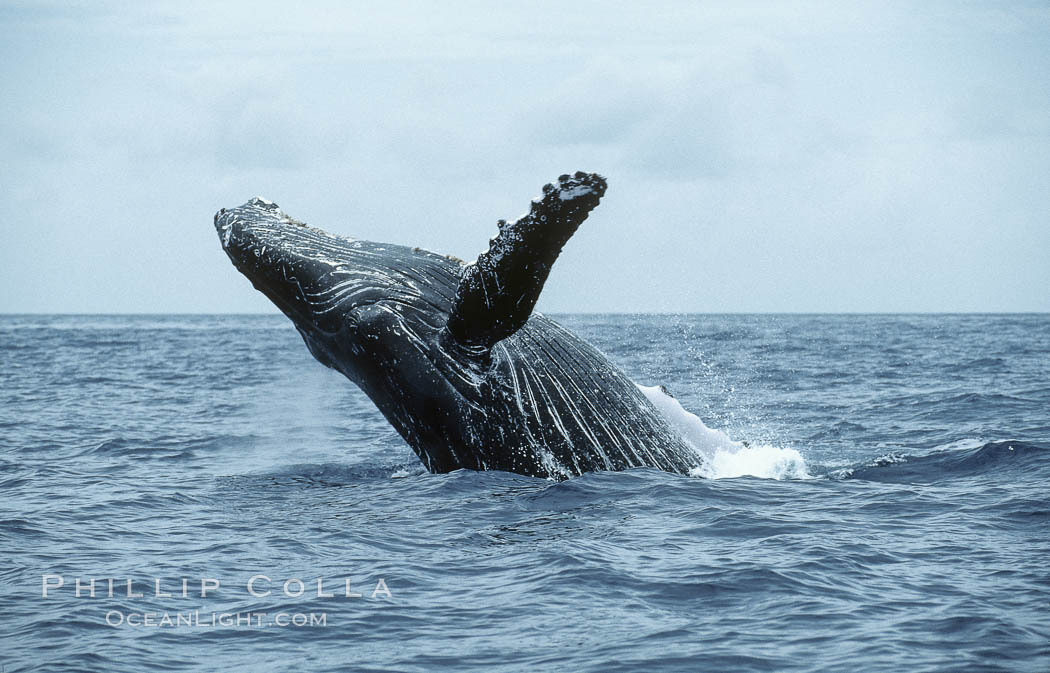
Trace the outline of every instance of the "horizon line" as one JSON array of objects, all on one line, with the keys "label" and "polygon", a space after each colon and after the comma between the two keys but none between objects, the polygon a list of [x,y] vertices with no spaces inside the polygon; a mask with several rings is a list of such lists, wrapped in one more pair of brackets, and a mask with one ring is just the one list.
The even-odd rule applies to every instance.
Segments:
[{"label": "horizon line", "polygon": [[[618,316],[646,315],[657,316],[707,315],[795,315],[802,316],[825,315],[856,315],[860,316],[915,315],[1050,315],[1050,311],[1031,310],[1013,311],[968,311],[933,311],[546,311],[535,311],[547,315]],[[165,317],[170,316],[203,317],[247,317],[284,316],[279,312],[185,312],[181,311],[169,312],[14,312],[0,311],[0,317],[37,316],[100,317]]]}]

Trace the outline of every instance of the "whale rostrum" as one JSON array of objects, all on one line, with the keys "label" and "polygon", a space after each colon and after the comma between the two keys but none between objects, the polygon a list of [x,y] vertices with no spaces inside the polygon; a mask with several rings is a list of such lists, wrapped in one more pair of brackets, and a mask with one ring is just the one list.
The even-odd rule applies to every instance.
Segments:
[{"label": "whale rostrum", "polygon": [[591,471],[651,467],[685,474],[698,467],[701,459],[630,380],[599,351],[551,319],[533,311],[545,281],[563,247],[606,192],[605,178],[579,171],[547,185],[525,214],[514,222],[499,221],[499,233],[472,264],[421,249],[336,236],[293,219],[272,202],[256,197],[240,207],[218,211],[214,221],[224,249],[236,267],[292,321],[315,358],[358,384],[432,473],[460,469],[501,470],[559,480]]}]

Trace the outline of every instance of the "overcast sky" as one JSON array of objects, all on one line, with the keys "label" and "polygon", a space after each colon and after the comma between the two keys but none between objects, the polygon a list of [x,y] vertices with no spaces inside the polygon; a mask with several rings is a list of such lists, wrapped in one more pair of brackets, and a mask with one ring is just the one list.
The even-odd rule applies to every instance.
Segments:
[{"label": "overcast sky", "polygon": [[692,2],[409,3],[17,2],[0,3],[0,196],[5,211],[0,256],[1,312],[275,312],[229,263],[212,228],[212,213],[263,194],[301,221],[354,237],[420,246],[472,260],[496,231],[496,220],[520,215],[544,183],[567,171],[598,171],[610,179],[606,197],[566,248],[546,286],[539,308],[551,312],[616,311],[1050,311],[1050,2]]}]

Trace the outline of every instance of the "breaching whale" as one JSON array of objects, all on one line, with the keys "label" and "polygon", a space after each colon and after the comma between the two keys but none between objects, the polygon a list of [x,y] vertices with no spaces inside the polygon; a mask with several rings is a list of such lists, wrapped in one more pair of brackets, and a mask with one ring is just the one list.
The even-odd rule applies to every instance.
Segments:
[{"label": "breaching whale", "polygon": [[499,470],[559,480],[591,471],[649,467],[685,474],[698,467],[702,460],[626,375],[586,341],[533,309],[552,266],[563,247],[603,196],[607,182],[600,175],[577,172],[544,186],[542,196],[533,200],[527,213],[514,222],[498,221],[499,233],[473,264],[417,248],[352,239],[328,233],[288,217],[276,204],[258,197],[237,208],[220,210],[213,219],[223,247],[237,269],[291,319],[314,357],[359,385],[432,473],[461,469]]}]

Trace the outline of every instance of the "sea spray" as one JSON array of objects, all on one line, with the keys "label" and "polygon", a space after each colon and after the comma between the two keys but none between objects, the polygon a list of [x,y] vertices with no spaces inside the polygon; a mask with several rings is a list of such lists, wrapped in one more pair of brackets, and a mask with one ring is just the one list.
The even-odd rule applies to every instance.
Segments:
[{"label": "sea spray", "polygon": [[749,476],[774,479],[801,479],[810,478],[804,459],[796,449],[765,445],[755,445],[733,440],[724,432],[708,427],[699,417],[685,409],[676,399],[659,386],[636,385],[656,408],[696,451],[702,463],[690,473],[694,476],[716,479]]}]

